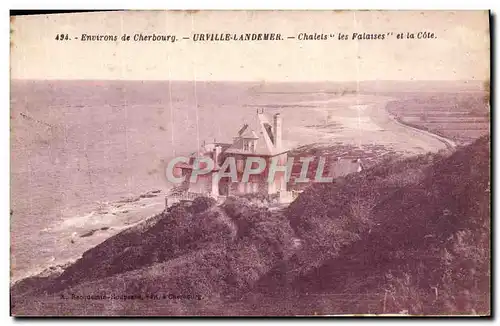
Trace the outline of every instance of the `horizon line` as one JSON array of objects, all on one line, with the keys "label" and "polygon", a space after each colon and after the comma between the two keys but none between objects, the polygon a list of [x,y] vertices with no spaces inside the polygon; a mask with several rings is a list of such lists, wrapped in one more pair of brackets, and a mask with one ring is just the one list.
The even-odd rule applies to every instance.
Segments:
[{"label": "horizon line", "polygon": [[459,79],[455,80],[449,79],[388,79],[387,80],[381,79],[346,80],[320,80],[316,81],[308,80],[260,80],[215,80],[201,79],[197,80],[191,79],[106,79],[98,78],[94,79],[84,78],[48,78],[44,79],[40,78],[10,78],[10,81],[121,81],[148,82],[152,81],[169,82],[231,82],[254,83],[329,83],[350,83],[373,82],[462,82],[466,83],[471,82],[490,82],[490,79]]}]

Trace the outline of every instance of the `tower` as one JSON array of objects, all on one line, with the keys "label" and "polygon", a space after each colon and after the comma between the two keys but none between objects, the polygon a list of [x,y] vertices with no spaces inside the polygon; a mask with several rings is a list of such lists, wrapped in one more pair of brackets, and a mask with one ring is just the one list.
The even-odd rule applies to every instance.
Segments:
[{"label": "tower", "polygon": [[278,151],[282,149],[282,121],[281,117],[279,113],[275,113],[273,121],[274,141],[274,145],[276,150]]},{"label": "tower", "polygon": [[[211,186],[211,192],[212,196],[217,197],[219,196],[219,181],[217,173],[213,173],[212,175]],[[220,161],[219,163],[221,151],[221,146],[215,144],[213,151],[214,170],[219,168]]]}]

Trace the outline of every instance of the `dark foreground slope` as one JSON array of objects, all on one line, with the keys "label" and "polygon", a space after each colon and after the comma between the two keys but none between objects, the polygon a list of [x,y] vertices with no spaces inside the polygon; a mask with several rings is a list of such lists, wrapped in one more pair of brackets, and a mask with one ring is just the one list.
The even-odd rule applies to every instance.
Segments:
[{"label": "dark foreground slope", "polygon": [[18,315],[61,314],[79,315],[84,314],[138,314],[142,315],[171,314],[217,313],[223,305],[222,298],[249,291],[257,280],[271,270],[276,264],[287,259],[293,251],[293,232],[287,219],[282,214],[272,214],[267,209],[253,206],[246,200],[229,198],[222,206],[216,206],[213,200],[206,198],[198,198],[191,205],[185,204],[175,205],[167,211],[113,237],[83,254],[82,258],[69,267],[61,274],[43,278],[37,277],[25,280],[14,285],[11,292],[13,313]]},{"label": "dark foreground slope", "polygon": [[344,299],[326,306],[336,312],[372,312],[424,314],[485,314],[489,312],[490,272],[490,146],[489,137],[483,137],[471,145],[460,149],[448,157],[429,155],[375,167],[364,174],[354,176],[337,185],[328,185],[312,188],[290,206],[288,217],[298,237],[305,240],[309,248],[303,251],[303,261],[311,262],[297,266],[322,266],[295,279],[292,287],[300,293],[324,293],[323,298],[339,296]]},{"label": "dark foreground slope", "polygon": [[12,287],[12,312],[17,315],[34,314],[69,314],[73,315],[130,314],[135,315],[252,314],[263,315],[371,313],[450,314],[488,314],[490,281],[490,212],[489,137],[484,137],[467,147],[461,148],[450,156],[428,155],[385,163],[333,183],[310,186],[285,212],[276,213],[251,205],[245,200],[231,199],[219,207],[207,199],[200,199],[190,207],[178,206],[116,236],[85,253],[82,258],[59,275],[25,280]]}]

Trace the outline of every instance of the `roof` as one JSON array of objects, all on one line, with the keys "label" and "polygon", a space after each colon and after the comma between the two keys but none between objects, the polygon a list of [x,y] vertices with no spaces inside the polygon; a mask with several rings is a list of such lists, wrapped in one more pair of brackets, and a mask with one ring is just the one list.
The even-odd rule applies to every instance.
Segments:
[{"label": "roof", "polygon": [[[214,160],[214,154],[213,150],[201,150],[191,153],[189,156],[190,162],[179,162],[175,164],[174,168],[189,169],[194,169],[194,163],[193,165],[194,160],[201,158],[209,158]],[[217,143],[205,144],[204,147],[208,147],[219,146],[222,148],[221,152],[232,144],[223,143],[219,143],[215,142]],[[216,165],[214,161],[214,166],[211,171],[218,171],[220,168],[220,161]],[[200,161],[200,167],[205,168],[207,163],[204,161]]]},{"label": "roof", "polygon": [[328,175],[335,178],[342,177],[354,173],[359,172],[363,167],[361,162],[359,159],[345,158],[339,158],[331,163]]},{"label": "roof", "polygon": [[247,123],[245,123],[242,128],[238,131],[238,137],[249,139],[256,139],[260,138],[255,134],[255,131],[251,129]]},{"label": "roof", "polygon": [[[261,155],[266,156],[274,156],[289,151],[286,149],[276,149],[274,145],[274,135],[272,129],[272,123],[264,113],[258,112],[251,120],[244,124],[242,128],[239,130],[238,135],[235,139],[233,145],[223,152],[233,154]],[[255,151],[250,153],[237,147],[238,139],[256,139],[256,144]]]},{"label": "roof", "polygon": [[[183,162],[180,162],[176,164],[175,163],[174,168],[186,169],[190,170],[194,169],[194,165],[192,164],[187,163]],[[214,171],[219,171],[221,167],[217,166],[211,169],[212,173]],[[200,165],[200,168],[204,168],[206,167],[205,162],[202,161]]]},{"label": "roof", "polygon": [[247,129],[238,137],[249,139],[258,139],[260,138],[256,135],[255,131]]},{"label": "roof", "polygon": [[221,148],[221,152],[223,152],[227,149],[231,147],[233,145],[230,143],[225,143],[218,142],[214,143],[216,146],[220,146]]},{"label": "roof", "polygon": [[290,150],[285,150],[269,152],[269,153],[254,151],[256,152],[252,152],[244,150],[237,148],[232,148],[227,150],[223,153],[234,154],[239,154],[249,156],[275,156],[284,153],[288,152]]}]

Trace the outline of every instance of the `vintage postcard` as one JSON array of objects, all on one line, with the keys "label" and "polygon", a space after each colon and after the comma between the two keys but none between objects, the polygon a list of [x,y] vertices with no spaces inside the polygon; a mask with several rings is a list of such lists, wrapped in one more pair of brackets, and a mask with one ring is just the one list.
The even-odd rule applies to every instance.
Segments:
[{"label": "vintage postcard", "polygon": [[11,16],[11,89],[10,112],[11,157],[10,264],[11,315],[16,316],[311,316],[322,315],[487,316],[491,315],[490,232],[490,13],[483,11],[119,11]]}]

